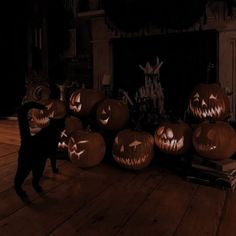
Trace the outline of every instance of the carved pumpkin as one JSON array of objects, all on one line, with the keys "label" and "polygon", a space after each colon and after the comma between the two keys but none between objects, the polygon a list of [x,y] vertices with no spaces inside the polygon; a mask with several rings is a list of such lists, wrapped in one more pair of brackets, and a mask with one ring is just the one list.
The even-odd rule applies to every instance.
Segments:
[{"label": "carved pumpkin", "polygon": [[225,91],[220,85],[216,84],[201,84],[197,86],[196,86],[193,91],[190,97],[189,104],[189,110],[194,117],[200,120],[205,120],[203,119],[210,118],[216,120],[225,120],[230,114],[230,109],[229,100]]},{"label": "carved pumpkin", "polygon": [[114,159],[119,165],[128,169],[140,169],[144,168],[149,165],[153,157],[153,153],[154,141],[152,135],[146,132],[136,131],[126,129],[119,132],[115,138],[112,149],[113,157]]},{"label": "carved pumpkin", "polygon": [[104,98],[103,94],[98,91],[94,89],[89,89],[81,88],[83,89],[78,89],[71,93],[69,100],[69,108],[75,115],[84,116],[90,115],[92,113],[96,111],[96,107],[99,102]]},{"label": "carved pumpkin", "polygon": [[72,163],[75,163],[78,167],[82,167],[83,168],[95,166],[99,164],[103,159],[105,154],[106,146],[105,148],[105,143],[103,137],[98,133],[94,132],[76,131],[77,132],[73,132],[69,140],[68,147],[68,154]]},{"label": "carved pumpkin", "polygon": [[177,121],[179,122],[167,122],[161,123],[157,129],[156,129],[154,137],[155,143],[160,150],[165,153],[173,155],[177,155],[182,154],[186,152],[190,149],[192,140],[192,131],[188,124],[182,121]]},{"label": "carved pumpkin", "polygon": [[211,159],[225,159],[229,158],[235,153],[236,149],[236,135],[234,130],[227,122],[219,121],[212,123],[205,121],[198,125],[198,126],[193,133],[193,144],[195,149],[200,156],[205,157]]},{"label": "carved pumpkin", "polygon": [[43,110],[36,109],[32,109],[31,114],[32,119],[32,123],[41,128],[48,126],[50,119],[58,119],[63,118],[66,114],[66,109],[65,105],[62,101],[55,99],[46,99],[39,102],[47,107],[47,109]]},{"label": "carved pumpkin", "polygon": [[65,120],[65,129],[61,132],[60,139],[58,145],[58,151],[64,152],[67,151],[68,147],[69,138],[70,138],[72,133],[78,130],[83,130],[83,126],[81,121],[76,117],[71,116],[67,116]]},{"label": "carved pumpkin", "polygon": [[117,130],[125,126],[125,125],[128,121],[129,117],[129,110],[127,104],[125,104],[121,101],[113,99],[107,99],[102,102],[98,105],[96,116],[97,122],[99,126],[105,129],[112,130]]}]

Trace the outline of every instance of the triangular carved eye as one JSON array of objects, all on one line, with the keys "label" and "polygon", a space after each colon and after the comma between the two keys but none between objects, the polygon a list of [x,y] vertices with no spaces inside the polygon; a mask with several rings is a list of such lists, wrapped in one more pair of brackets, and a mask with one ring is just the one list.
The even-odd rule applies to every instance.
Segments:
[{"label": "triangular carved eye", "polygon": [[199,101],[199,97],[200,97],[198,93],[197,93],[192,97],[194,97],[194,101]]},{"label": "triangular carved eye", "polygon": [[53,103],[48,104],[50,105],[46,105],[48,111],[49,110],[52,108],[53,104]]},{"label": "triangular carved eye", "polygon": [[216,100],[217,98],[217,96],[214,96],[212,93],[209,98],[209,99]]},{"label": "triangular carved eye", "polygon": [[79,92],[75,99],[75,102],[80,103],[80,94]]},{"label": "triangular carved eye", "polygon": [[198,139],[200,137],[202,129],[200,126],[196,131],[195,135]]},{"label": "triangular carved eye", "polygon": [[115,143],[118,144],[119,144],[119,140],[118,135],[115,139]]},{"label": "triangular carved eye", "polygon": [[110,112],[111,110],[111,108],[109,104],[108,109]]},{"label": "triangular carved eye", "polygon": [[165,127],[163,126],[162,126],[158,128],[157,133],[158,136],[162,136],[161,135],[164,131]]}]

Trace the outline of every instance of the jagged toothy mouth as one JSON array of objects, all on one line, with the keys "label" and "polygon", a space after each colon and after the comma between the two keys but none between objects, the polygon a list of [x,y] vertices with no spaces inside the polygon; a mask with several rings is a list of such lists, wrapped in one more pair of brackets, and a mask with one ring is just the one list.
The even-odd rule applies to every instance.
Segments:
[{"label": "jagged toothy mouth", "polygon": [[81,152],[77,152],[77,149],[72,149],[74,150],[70,151],[71,157],[73,155],[77,156],[77,159],[80,160],[81,159],[81,155],[86,151],[84,150],[79,151]]},{"label": "jagged toothy mouth", "polygon": [[216,149],[216,145],[212,144],[207,144],[203,143],[205,144],[201,143],[197,145],[197,146],[200,151],[204,151],[204,152],[208,151],[212,151]]},{"label": "jagged toothy mouth", "polygon": [[39,125],[41,126],[45,126],[49,124],[50,120],[50,118],[53,118],[55,114],[55,111],[50,112],[48,116],[44,116],[46,115],[42,112],[44,111],[40,111],[39,114],[33,116],[34,121]]},{"label": "jagged toothy mouth", "polygon": [[64,149],[68,148],[68,145],[63,141],[64,142],[59,142],[58,144],[58,148]]},{"label": "jagged toothy mouth", "polygon": [[138,166],[144,164],[145,162],[146,164],[147,158],[148,160],[147,155],[145,155],[142,157],[137,159],[127,158],[123,158],[113,154],[114,158],[119,164],[127,166]]},{"label": "jagged toothy mouth", "polygon": [[221,114],[225,112],[225,107],[223,106],[218,106],[210,108],[197,108],[193,107],[191,102],[190,101],[190,105],[189,107],[192,114],[196,117],[202,118],[211,117],[216,118],[220,116]]},{"label": "jagged toothy mouth", "polygon": [[160,149],[163,149],[167,151],[179,151],[182,147],[183,149],[184,143],[184,137],[180,137],[182,138],[178,140],[176,139],[171,139],[171,140],[165,137],[161,136],[160,136],[158,137],[157,138],[157,144]]}]

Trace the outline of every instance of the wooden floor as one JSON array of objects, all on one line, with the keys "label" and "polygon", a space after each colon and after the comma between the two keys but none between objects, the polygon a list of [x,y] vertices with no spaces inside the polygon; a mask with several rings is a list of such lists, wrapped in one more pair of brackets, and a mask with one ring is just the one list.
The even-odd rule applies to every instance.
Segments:
[{"label": "wooden floor", "polygon": [[67,161],[59,160],[60,175],[53,175],[48,168],[42,181],[45,192],[42,196],[37,195],[31,188],[30,177],[25,184],[25,188],[32,201],[31,205],[24,203],[15,195],[12,185],[16,167],[17,153],[19,142],[18,130],[16,121],[8,121],[0,120],[0,236],[21,235],[19,236],[47,235],[63,236],[74,235],[104,236],[121,235],[134,236],[138,235],[151,236],[202,236],[207,235],[236,236],[236,193],[196,184],[190,183],[167,169],[154,165],[140,172],[133,172],[120,169],[108,163],[103,163],[96,167],[85,170],[77,168]]}]

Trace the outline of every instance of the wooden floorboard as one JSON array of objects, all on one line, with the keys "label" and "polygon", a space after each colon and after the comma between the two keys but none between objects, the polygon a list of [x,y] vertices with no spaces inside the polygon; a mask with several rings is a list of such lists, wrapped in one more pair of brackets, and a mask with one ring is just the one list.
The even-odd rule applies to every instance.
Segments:
[{"label": "wooden floorboard", "polygon": [[58,236],[63,235],[96,236],[131,235],[168,236],[236,236],[235,222],[236,216],[236,194],[228,190],[222,190],[188,182],[167,168],[162,167],[156,163],[141,171],[130,171],[119,168],[110,162],[104,162],[94,168],[82,169],[75,166],[69,161],[59,159],[58,164],[60,170],[59,174],[53,174],[48,161],[41,183],[44,189],[44,195],[37,195],[31,185],[31,175],[27,178],[24,187],[32,203],[23,202],[15,193],[13,186],[13,182],[17,165],[17,158],[19,146],[19,137],[17,121],[0,120],[0,236],[27,235],[45,235]]}]

